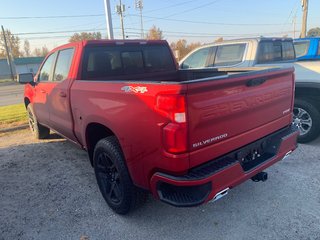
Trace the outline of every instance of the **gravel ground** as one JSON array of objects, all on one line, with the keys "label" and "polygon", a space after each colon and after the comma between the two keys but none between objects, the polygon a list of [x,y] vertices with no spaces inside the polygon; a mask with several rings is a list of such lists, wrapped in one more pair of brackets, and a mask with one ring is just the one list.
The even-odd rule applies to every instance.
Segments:
[{"label": "gravel ground", "polygon": [[268,170],[269,180],[263,183],[256,183],[248,181],[234,189],[224,198],[214,203],[210,203],[194,208],[175,208],[154,200],[150,196],[145,205],[128,216],[119,216],[113,213],[107,206],[99,192],[92,169],[85,152],[55,135],[51,135],[51,139],[43,141],[34,141],[28,131],[25,130],[0,136],[0,239],[114,239],[267,239],[320,239],[320,139],[308,145],[302,145],[288,158],[272,167]]}]

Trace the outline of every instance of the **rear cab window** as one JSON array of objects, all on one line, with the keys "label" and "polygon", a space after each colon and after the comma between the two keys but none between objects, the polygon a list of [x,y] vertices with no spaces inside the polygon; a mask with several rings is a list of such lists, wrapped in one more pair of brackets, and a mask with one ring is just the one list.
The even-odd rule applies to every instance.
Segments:
[{"label": "rear cab window", "polygon": [[293,43],[290,41],[284,41],[278,40],[280,41],[262,41],[259,43],[257,61],[258,64],[270,63],[277,62],[286,61],[290,60],[290,61],[295,59],[295,53]]},{"label": "rear cab window", "polygon": [[84,59],[82,67],[82,79],[93,80],[97,80],[116,76],[152,73],[174,71],[176,70],[176,66],[169,48],[163,45],[132,45],[111,46],[88,46],[85,48]]}]

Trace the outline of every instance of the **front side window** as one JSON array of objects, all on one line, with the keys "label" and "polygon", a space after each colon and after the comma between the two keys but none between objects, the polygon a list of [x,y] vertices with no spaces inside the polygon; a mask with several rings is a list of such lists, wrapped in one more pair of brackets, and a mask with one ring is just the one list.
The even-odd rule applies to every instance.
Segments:
[{"label": "front side window", "polygon": [[72,48],[68,49],[67,49],[59,51],[59,52],[55,68],[53,81],[62,81],[66,79],[67,79],[69,72],[72,60],[74,49]]},{"label": "front side window", "polygon": [[228,66],[237,64],[241,62],[243,58],[246,46],[245,42],[241,44],[237,44],[223,45],[218,46],[218,47],[214,63],[214,66]]},{"label": "front side window", "polygon": [[295,54],[296,52],[296,57],[300,57],[306,55],[308,51],[310,43],[309,41],[297,41],[299,42],[294,42]]},{"label": "front side window", "polygon": [[206,47],[198,50],[193,53],[188,57],[185,60],[182,65],[182,69],[195,68],[200,68],[207,67],[206,63],[207,63],[209,57],[210,49],[211,49],[210,47]]},{"label": "front side window", "polygon": [[53,53],[47,58],[41,69],[39,74],[38,81],[43,82],[50,81],[52,80],[52,76],[51,73],[55,58],[56,58],[56,53]]}]

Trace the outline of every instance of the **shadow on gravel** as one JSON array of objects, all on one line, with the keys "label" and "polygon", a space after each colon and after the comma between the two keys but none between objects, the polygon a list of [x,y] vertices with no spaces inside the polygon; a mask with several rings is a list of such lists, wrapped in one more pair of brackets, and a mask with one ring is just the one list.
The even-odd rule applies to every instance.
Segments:
[{"label": "shadow on gravel", "polygon": [[63,137],[56,133],[50,133],[49,137],[46,139],[63,139]]},{"label": "shadow on gravel", "polygon": [[[87,153],[65,140],[59,141],[43,142],[21,145],[0,149],[0,239],[78,239],[85,234],[90,239],[256,239],[257,235],[259,239],[303,239],[307,236],[311,239],[316,239],[318,233],[320,210],[316,208],[320,194],[314,191],[320,182],[318,175],[319,166],[316,154],[307,160],[301,158],[318,147],[304,146],[289,158],[279,163],[268,170],[269,180],[263,183],[254,183],[249,181],[232,190],[226,197],[216,202],[193,208],[175,208],[162,203],[149,197],[145,205],[133,212],[127,216],[120,216],[113,213],[107,206],[98,189],[93,170],[87,157]],[[310,170],[314,172],[315,177],[312,183],[308,178]],[[52,134],[51,139],[61,138],[58,134]]]}]

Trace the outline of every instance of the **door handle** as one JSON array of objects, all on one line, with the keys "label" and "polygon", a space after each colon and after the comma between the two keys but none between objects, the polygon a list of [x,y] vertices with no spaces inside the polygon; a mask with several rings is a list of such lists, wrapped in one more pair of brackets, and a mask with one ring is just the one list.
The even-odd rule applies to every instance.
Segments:
[{"label": "door handle", "polygon": [[46,93],[46,91],[42,89],[40,89],[41,94],[42,93]]},{"label": "door handle", "polygon": [[247,81],[246,85],[249,87],[254,87],[262,84],[267,81],[267,78],[259,78],[255,79],[252,79],[248,81]]},{"label": "door handle", "polygon": [[64,98],[68,95],[64,92],[59,92],[59,96],[61,97],[65,97]]}]

